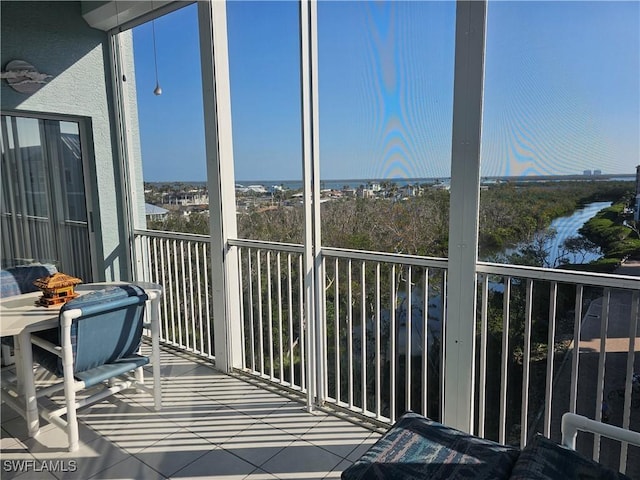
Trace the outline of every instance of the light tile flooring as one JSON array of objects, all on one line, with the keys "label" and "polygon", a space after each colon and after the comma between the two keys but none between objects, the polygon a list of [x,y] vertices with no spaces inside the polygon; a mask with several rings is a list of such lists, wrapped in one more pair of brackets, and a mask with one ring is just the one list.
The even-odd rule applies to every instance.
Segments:
[{"label": "light tile flooring", "polygon": [[41,479],[189,479],[309,479],[339,478],[342,471],[365,452],[380,437],[380,430],[328,412],[308,413],[295,397],[284,396],[276,390],[240,377],[225,375],[189,355],[164,350],[162,354],[162,374],[163,410],[154,412],[152,398],[147,394],[128,391],[79,411],[81,448],[75,453],[68,453],[66,436],[62,430],[41,420],[41,431],[35,438],[27,438],[24,420],[2,404],[1,479]]}]

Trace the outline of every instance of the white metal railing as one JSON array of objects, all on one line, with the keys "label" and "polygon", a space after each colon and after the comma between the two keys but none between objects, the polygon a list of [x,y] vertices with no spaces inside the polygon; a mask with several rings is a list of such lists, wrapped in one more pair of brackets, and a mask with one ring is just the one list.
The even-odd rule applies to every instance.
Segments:
[{"label": "white metal railing", "polygon": [[[321,265],[324,281],[322,332],[323,358],[308,359],[305,318],[303,246],[297,245],[233,239],[228,247],[237,249],[241,323],[242,371],[299,392],[308,392],[308,363],[315,365],[310,382],[322,382],[323,398],[316,399],[389,424],[407,409],[441,420],[443,414],[445,322],[447,307],[447,259],[328,248],[323,248]],[[636,277],[557,270],[480,262],[477,266],[477,309],[474,434],[506,443],[524,444],[536,431],[560,440],[560,416],[568,411],[607,421],[625,428],[632,426],[636,406],[640,405],[640,383],[634,383],[635,349],[639,348],[638,322],[640,278]],[[169,344],[210,358],[214,356],[208,237],[161,232],[135,232],[145,260],[144,279],[165,285],[162,336]],[[627,444],[620,445],[612,461],[610,448],[602,449],[598,435],[589,446],[593,456],[624,470],[627,462]]]},{"label": "white metal railing", "polygon": [[[317,360],[321,365],[322,378],[315,379],[324,383],[325,398],[319,399],[384,422],[393,422],[398,414],[410,409],[439,418],[441,414],[442,376],[442,333],[446,278],[446,259],[324,248],[322,265],[325,281],[324,295],[325,329],[322,340],[326,356]],[[242,302],[243,370],[290,388],[306,392],[306,365],[309,360],[305,353],[303,246],[246,240],[231,240],[230,245],[238,249]]]},{"label": "white metal railing", "polygon": [[245,240],[234,240],[229,243],[238,249],[238,262],[241,299],[241,306],[242,357],[244,370],[255,375],[295,390],[306,392],[306,364],[308,360],[305,351],[304,298],[303,248],[297,245],[293,245]]},{"label": "white metal railing", "polygon": [[441,418],[443,383],[443,322],[446,310],[446,278],[447,260],[395,254],[324,248],[322,263],[325,281],[324,291],[325,313],[324,363],[325,401],[330,402],[384,422],[393,423],[398,415],[409,409],[436,418]]},{"label": "white metal railing", "polygon": [[[519,443],[522,447],[536,431],[557,438],[559,434],[561,416],[566,412],[577,413],[599,421],[604,420],[629,429],[632,417],[632,403],[640,404],[640,386],[634,378],[635,350],[638,346],[638,317],[640,290],[640,277],[610,275],[485,263],[478,263],[477,268],[479,285],[477,386],[476,390],[478,410],[476,434],[493,437],[502,443]],[[612,448],[601,449],[600,436],[595,434],[591,452],[594,459],[625,469],[627,461],[627,445],[623,443],[619,451],[619,459],[612,459]],[[517,414],[510,405],[520,406]]]},{"label": "white metal railing", "polygon": [[161,308],[162,321],[160,331],[161,341],[170,345],[210,359],[215,358],[213,332],[213,318],[211,302],[212,286],[210,271],[210,241],[208,236],[169,232],[147,231],[135,231],[136,245],[140,254],[137,280],[158,283],[164,287]]}]

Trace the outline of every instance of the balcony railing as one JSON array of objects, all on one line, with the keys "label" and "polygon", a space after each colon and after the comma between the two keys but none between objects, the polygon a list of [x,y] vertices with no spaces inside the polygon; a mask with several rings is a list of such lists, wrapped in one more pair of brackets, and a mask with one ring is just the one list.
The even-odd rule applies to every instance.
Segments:
[{"label": "balcony railing", "polygon": [[[323,392],[318,400],[385,423],[392,423],[405,410],[417,411],[437,420],[443,417],[444,370],[447,299],[447,259],[323,248],[322,265],[325,280],[321,312],[321,345],[319,358],[311,358],[305,340],[303,246],[234,239],[229,247],[237,250],[239,280],[243,371],[297,392],[307,392],[309,378],[317,384],[314,392]],[[552,437],[559,435],[560,416],[567,410],[637,430],[640,423],[635,405],[640,404],[640,384],[634,383],[635,355],[640,297],[640,278],[482,263],[477,264],[477,297],[475,387],[475,434],[507,443],[523,445],[536,431]],[[163,284],[166,290],[163,308],[163,340],[169,344],[212,359],[214,355],[208,239],[200,236],[160,232],[137,232],[136,240],[145,260],[144,279]],[[597,436],[589,446],[597,460],[602,452],[608,464],[627,465],[627,445],[601,445]],[[307,366],[314,366],[310,378]]]},{"label": "balcony railing", "polygon": [[140,268],[138,272],[138,280],[153,282],[163,285],[165,293],[162,300],[161,311],[162,320],[160,338],[166,344],[210,359],[214,358],[212,294],[212,283],[210,271],[210,245],[208,236],[199,235],[179,234],[168,232],[146,231],[136,233],[136,243],[139,254]]},{"label": "balcony railing", "polygon": [[[478,276],[477,385],[477,435],[493,437],[504,443],[525,443],[536,431],[548,436],[558,435],[561,415],[568,411],[638,430],[640,419],[632,404],[640,404],[640,383],[634,379],[635,350],[640,347],[638,340],[638,318],[640,291],[640,278],[636,277],[555,270],[484,263],[477,265]],[[617,464],[611,457],[619,455],[620,466],[626,464],[627,446],[608,443],[604,449],[596,435],[592,445],[594,459],[605,453],[609,464]],[[518,405],[519,412],[514,411],[510,404]],[[494,322],[492,335],[489,323]],[[498,349],[500,358],[495,359]]]},{"label": "balcony railing", "polygon": [[324,379],[326,396],[324,400],[384,422],[393,423],[398,415],[408,409],[436,418],[441,418],[441,397],[443,389],[442,361],[443,349],[443,320],[446,310],[446,282],[447,260],[441,259],[371,252],[350,251],[326,247],[323,251],[323,265],[325,282],[323,331],[327,333],[325,337]]},{"label": "balcony railing", "polygon": [[246,371],[279,384],[306,393],[306,376],[307,358],[305,346],[303,267],[303,250],[302,246],[246,241],[234,241],[234,248],[238,248],[238,263],[241,295],[243,363],[242,368]]}]

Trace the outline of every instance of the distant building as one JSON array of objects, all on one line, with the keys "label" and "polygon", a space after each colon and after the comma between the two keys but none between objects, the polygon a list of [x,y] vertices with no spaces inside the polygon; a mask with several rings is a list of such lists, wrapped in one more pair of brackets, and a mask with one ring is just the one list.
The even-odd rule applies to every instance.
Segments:
[{"label": "distant building", "polygon": [[372,198],[374,195],[374,191],[371,189],[361,186],[356,191],[356,196],[360,198]]},{"label": "distant building", "polygon": [[437,190],[445,190],[449,191],[450,189],[450,184],[448,183],[443,182],[440,182],[433,184],[431,188]]},{"label": "distant building", "polygon": [[597,169],[593,171],[593,175],[602,175],[602,171],[598,169]]},{"label": "distant building", "polygon": [[209,198],[208,194],[202,191],[198,190],[192,190],[187,192],[180,192],[172,194],[168,199],[167,202],[170,205],[190,206],[195,205],[209,205]]},{"label": "distant building", "polygon": [[255,193],[256,194],[267,194],[268,192],[266,188],[262,185],[254,184],[256,185],[251,185],[247,186],[247,189],[251,192]]},{"label": "distant building", "polygon": [[592,171],[590,170],[584,170],[583,173],[584,176],[590,176],[592,175]]},{"label": "distant building", "polygon": [[161,221],[165,219],[168,213],[168,210],[158,206],[147,203],[145,203],[145,215],[148,220],[157,221]]},{"label": "distant building", "polygon": [[406,185],[399,188],[400,195],[404,197],[411,197],[418,196],[421,194],[421,190],[418,186],[412,185]]}]

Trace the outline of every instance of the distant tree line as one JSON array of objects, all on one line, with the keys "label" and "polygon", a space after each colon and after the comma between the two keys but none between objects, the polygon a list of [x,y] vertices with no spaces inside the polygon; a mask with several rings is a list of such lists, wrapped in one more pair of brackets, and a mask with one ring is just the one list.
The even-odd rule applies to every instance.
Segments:
[{"label": "distant tree line", "polygon": [[[355,198],[339,199],[323,203],[321,209],[323,245],[334,247],[441,257],[448,256],[449,192],[441,190],[426,190],[423,195],[399,200],[384,198]],[[554,219],[571,213],[581,206],[596,201],[627,202],[633,185],[628,182],[605,181],[601,182],[571,182],[509,183],[499,184],[481,192],[479,223],[479,243],[480,257],[487,259],[509,247],[529,242],[529,248],[512,260],[516,262],[542,266],[556,266],[544,264],[544,252],[540,251],[544,233]],[[299,205],[268,208],[253,208],[238,214],[238,237],[278,242],[302,244],[304,232],[303,207]],[[613,252],[620,253],[634,243],[628,238],[632,231],[610,219],[615,212],[602,216],[589,227],[584,229],[584,236],[571,239],[566,246],[567,251],[585,252],[607,242]],[[166,220],[149,222],[149,229],[202,234],[209,234],[209,215],[195,212],[188,215],[170,214]],[[616,236],[622,244],[612,244],[610,235]]]}]

